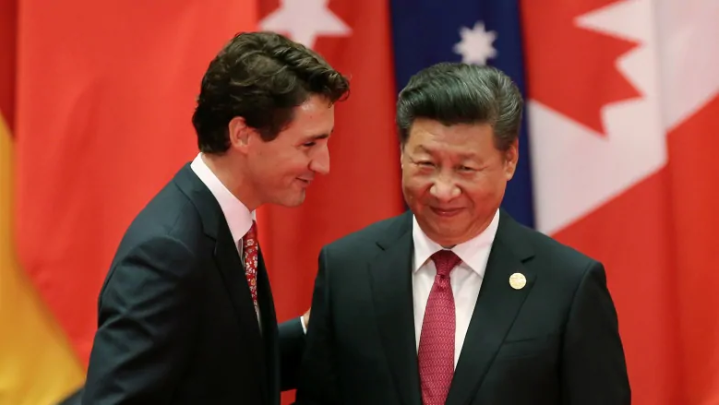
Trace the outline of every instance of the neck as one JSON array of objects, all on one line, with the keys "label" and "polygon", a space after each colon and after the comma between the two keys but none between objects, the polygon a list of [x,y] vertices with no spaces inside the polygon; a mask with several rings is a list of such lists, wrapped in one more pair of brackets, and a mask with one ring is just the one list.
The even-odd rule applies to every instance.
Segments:
[{"label": "neck", "polygon": [[219,155],[202,153],[201,158],[203,161],[227,189],[252,212],[254,210],[262,204],[252,184],[247,178],[237,176],[244,173],[244,162],[238,163],[239,160],[232,160],[229,154]]}]

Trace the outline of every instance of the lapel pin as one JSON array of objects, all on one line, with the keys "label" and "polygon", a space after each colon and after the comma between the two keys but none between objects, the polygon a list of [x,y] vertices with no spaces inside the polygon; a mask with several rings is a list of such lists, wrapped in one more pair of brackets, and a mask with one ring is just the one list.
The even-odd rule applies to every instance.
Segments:
[{"label": "lapel pin", "polygon": [[512,274],[509,279],[509,283],[512,288],[516,290],[519,290],[525,287],[526,283],[526,279],[524,275],[520,273],[517,272]]}]

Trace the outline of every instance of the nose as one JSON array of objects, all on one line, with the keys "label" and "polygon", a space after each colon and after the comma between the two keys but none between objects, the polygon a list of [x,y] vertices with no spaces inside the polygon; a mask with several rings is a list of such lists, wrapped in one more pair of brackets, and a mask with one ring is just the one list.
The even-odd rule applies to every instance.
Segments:
[{"label": "nose", "polygon": [[312,159],[310,163],[309,167],[313,172],[318,173],[322,175],[327,175],[330,170],[330,160],[329,151],[327,145],[324,145]]},{"label": "nose", "polygon": [[448,202],[460,195],[460,190],[451,177],[439,175],[436,179],[431,187],[430,192],[432,196],[433,196],[441,202]]}]

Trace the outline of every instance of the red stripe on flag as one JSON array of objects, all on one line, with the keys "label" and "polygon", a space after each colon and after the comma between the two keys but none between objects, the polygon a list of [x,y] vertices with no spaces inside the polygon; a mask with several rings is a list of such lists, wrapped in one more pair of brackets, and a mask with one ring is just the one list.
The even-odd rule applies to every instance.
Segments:
[{"label": "red stripe on flag", "polygon": [[556,238],[603,262],[608,272],[609,284],[618,311],[633,393],[633,404],[693,404],[717,402],[718,398],[718,171],[718,116],[719,102],[717,97],[669,134],[669,163],[662,170],[641,182],[589,215],[556,234]]},{"label": "red stripe on flag", "polygon": [[682,399],[684,404],[718,404],[719,362],[719,318],[718,297],[719,275],[719,229],[719,175],[718,171],[719,127],[719,99],[718,94],[714,99],[668,134],[669,163],[666,170],[669,174],[671,193],[675,261],[674,265],[675,289],[674,306],[678,315],[678,332],[680,343],[680,364],[682,384]]},{"label": "red stripe on flag", "polygon": [[674,404],[681,401],[678,383],[682,380],[678,358],[678,339],[674,333],[677,326],[678,313],[673,301],[674,267],[673,249],[675,244],[671,221],[670,191],[667,172],[659,172],[634,186],[587,216],[554,235],[559,240],[604,263],[608,277],[608,282],[617,310],[622,338],[631,382],[633,404]]}]

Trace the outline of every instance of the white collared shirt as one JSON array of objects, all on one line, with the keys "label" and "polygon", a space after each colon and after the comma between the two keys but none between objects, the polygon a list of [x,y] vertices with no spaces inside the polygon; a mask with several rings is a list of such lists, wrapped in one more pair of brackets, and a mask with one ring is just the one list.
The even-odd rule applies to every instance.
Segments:
[{"label": "white collared shirt", "polygon": [[[450,280],[455,304],[456,318],[455,351],[454,366],[457,364],[481,287],[492,245],[498,228],[500,213],[498,209],[490,224],[483,232],[472,239],[450,249],[463,261],[451,271]],[[436,275],[435,263],[429,258],[436,252],[444,248],[433,241],[423,232],[414,215],[412,233],[414,246],[412,283],[413,291],[414,318],[417,350],[419,344],[426,306]]]},{"label": "white collared shirt", "polygon": [[220,206],[230,230],[237,249],[241,257],[243,256],[242,241],[245,235],[250,229],[255,218],[255,210],[251,213],[247,207],[227,189],[202,159],[202,153],[200,153],[191,164],[191,168],[195,173],[211,192],[218,202]]}]

